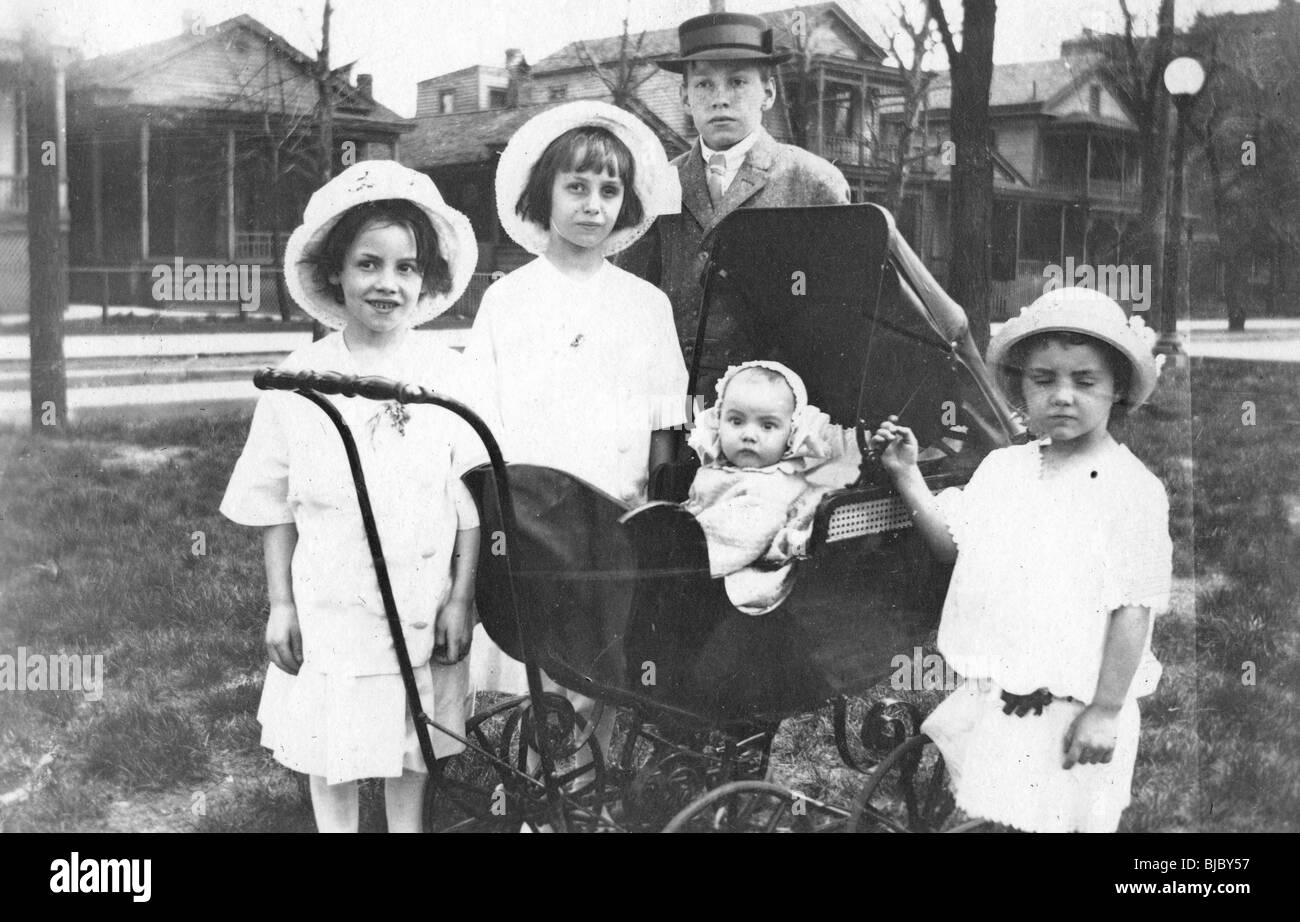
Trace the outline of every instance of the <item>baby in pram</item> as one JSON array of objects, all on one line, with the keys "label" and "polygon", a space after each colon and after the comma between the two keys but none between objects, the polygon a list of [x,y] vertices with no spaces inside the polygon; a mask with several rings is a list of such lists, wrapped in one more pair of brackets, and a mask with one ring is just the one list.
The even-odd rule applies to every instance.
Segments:
[{"label": "baby in pram", "polygon": [[747,614],[762,614],[778,606],[788,593],[792,558],[802,554],[810,536],[817,505],[827,488],[808,483],[807,473],[844,453],[845,432],[816,407],[809,404],[804,382],[789,367],[775,361],[751,361],[729,368],[717,385],[717,403],[697,414],[689,443],[702,462],[683,507],[697,519],[707,539],[711,576],[725,578],[730,601]]}]

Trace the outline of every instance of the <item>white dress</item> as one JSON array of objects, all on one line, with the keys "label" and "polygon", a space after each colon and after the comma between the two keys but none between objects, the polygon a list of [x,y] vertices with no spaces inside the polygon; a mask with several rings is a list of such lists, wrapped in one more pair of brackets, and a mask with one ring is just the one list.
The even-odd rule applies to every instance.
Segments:
[{"label": "white dress", "polygon": [[[1041,476],[1041,441],[990,452],[964,490],[948,489],[937,496],[959,550],[938,634],[938,649],[964,681],[927,719],[922,728],[938,743],[951,772],[958,806],[969,814],[1030,831],[1114,831],[1128,802],[1139,731],[1137,699],[1154,691],[1162,669],[1150,651],[1150,629],[1119,720],[1117,745],[1111,762],[1062,768],[1066,732],[1096,690],[1111,613],[1125,605],[1147,606],[1153,615],[1168,610],[1172,548],[1168,532],[1168,502],[1163,486],[1126,447],[1111,442],[1091,466],[1045,480]],[[1028,694],[1042,687],[1075,701],[1055,701],[1039,715],[1003,715],[1001,693]]]},{"label": "white dress", "polygon": [[[364,777],[397,777],[404,769],[424,770],[342,441],[324,413],[296,393],[268,391],[258,400],[246,445],[229,483],[220,511],[235,522],[256,527],[295,522],[298,538],[292,561],[292,583],[303,643],[303,665],[295,677],[269,666],[258,715],[263,727],[262,742],[288,767],[338,783]],[[435,618],[450,593],[453,551],[457,529],[478,527],[476,509],[459,505],[449,488],[453,478],[486,457],[471,429],[448,411],[429,406],[411,406],[399,432],[395,405],[335,396],[327,399],[338,408],[356,440],[407,645],[426,713],[455,732],[462,733],[469,693],[467,665],[431,665]],[[421,384],[451,396],[463,393],[461,356],[412,331],[385,377]],[[357,374],[357,368],[339,332],[292,353],[280,367]],[[435,754],[441,758],[464,748],[452,738],[431,730]]]},{"label": "white dress", "polygon": [[[575,282],[542,256],[493,283],[484,295],[465,353],[472,375],[474,391],[495,414],[489,421],[507,461],[545,466],[571,473],[632,508],[645,502],[651,432],[685,426],[688,420],[687,374],[676,334],[670,302],[659,289],[606,261],[592,278]],[[479,626],[471,651],[471,671],[476,689],[526,692],[523,665],[504,655]]]}]

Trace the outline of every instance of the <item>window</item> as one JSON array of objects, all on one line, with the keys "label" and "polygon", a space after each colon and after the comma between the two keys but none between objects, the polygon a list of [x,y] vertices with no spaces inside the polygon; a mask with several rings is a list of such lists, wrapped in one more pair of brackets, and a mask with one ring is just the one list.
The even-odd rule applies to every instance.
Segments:
[{"label": "window", "polygon": [[439,102],[439,112],[442,114],[452,114],[454,111],[454,97],[455,95],[453,90],[445,90],[440,93]]},{"label": "window", "polygon": [[568,95],[568,89],[567,84],[549,86],[548,93],[548,98],[552,101],[557,101],[566,99]]},{"label": "window", "polygon": [[830,83],[826,85],[823,104],[824,122],[824,130],[827,135],[839,137],[855,137],[858,133],[860,118],[860,95],[857,88],[841,84]]},{"label": "window", "polygon": [[507,90],[504,88],[490,88],[488,92],[488,109],[504,108],[507,104]]},{"label": "window", "polygon": [[1089,88],[1089,112],[1095,115],[1099,115],[1101,110],[1101,87],[1092,84]]}]

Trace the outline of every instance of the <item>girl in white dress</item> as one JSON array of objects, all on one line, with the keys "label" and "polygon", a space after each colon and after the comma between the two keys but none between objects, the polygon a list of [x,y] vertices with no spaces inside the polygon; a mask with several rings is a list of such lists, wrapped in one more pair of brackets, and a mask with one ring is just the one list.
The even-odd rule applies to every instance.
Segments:
[{"label": "girl in white dress", "polygon": [[[642,237],[658,215],[680,210],[680,186],[656,136],[632,114],[602,102],[579,101],[542,112],[518,130],[502,154],[496,176],[496,198],[501,225],[516,242],[538,257],[493,284],[484,295],[465,353],[475,376],[475,392],[497,412],[492,422],[507,460],[565,470],[630,507],[645,502],[649,470],[672,455],[673,430],[687,424],[687,376],[667,296],[652,285],[606,260]],[[472,673],[477,689],[525,693],[524,667],[501,652],[480,627],[473,646]],[[592,711],[591,699],[569,693],[580,713]],[[607,744],[613,721],[607,720],[596,730],[600,743]]]},{"label": "girl in white dress", "polygon": [[1027,831],[1115,831],[1129,799],[1139,733],[1138,698],[1153,692],[1161,670],[1150,649],[1152,616],[1168,608],[1171,566],[1167,497],[1161,482],[1107,432],[1109,420],[1145,402],[1154,388],[1160,365],[1150,351],[1155,335],[1106,296],[1088,289],[1064,288],[1047,293],[1005,324],[989,345],[988,361],[1008,399],[1024,413],[1036,442],[992,451],[965,487],[930,496],[916,463],[918,446],[914,434],[891,417],[870,440],[931,549],[939,558],[956,561],[938,635],[939,650],[964,681],[927,719],[922,728],[938,745],[949,768],[957,805],[967,814]]},{"label": "girl in white dress", "polygon": [[[309,775],[314,813],[320,831],[358,830],[357,778],[386,777],[386,808],[389,831],[419,831],[425,771],[342,442],[324,413],[296,394],[269,391],[258,402],[247,441],[220,509],[239,524],[262,527],[270,605],[266,642],[271,660],[258,713],[264,743],[285,766]],[[475,238],[467,218],[446,206],[429,178],[390,161],[366,161],[350,167],[315,193],[288,244],[285,261],[290,292],[304,311],[337,331],[291,354],[280,368],[390,377],[455,395],[463,389],[460,356],[411,329],[446,310],[466,288],[476,261]],[[448,729],[462,733],[469,693],[467,667],[479,533],[475,504],[458,476],[484,456],[472,429],[442,408],[332,397],[356,440],[423,709]],[[431,729],[434,754],[441,759],[462,749],[456,740]]]}]

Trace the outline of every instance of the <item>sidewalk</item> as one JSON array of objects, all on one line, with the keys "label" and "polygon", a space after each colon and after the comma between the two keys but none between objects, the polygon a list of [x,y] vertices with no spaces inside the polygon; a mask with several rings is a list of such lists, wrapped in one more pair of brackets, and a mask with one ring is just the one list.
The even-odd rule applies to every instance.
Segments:
[{"label": "sidewalk", "polygon": [[[258,395],[250,380],[256,368],[275,364],[291,351],[311,341],[308,331],[278,331],[273,329],[242,332],[173,332],[154,334],[104,334],[68,336],[65,340],[68,375],[69,418],[76,422],[107,416],[149,418],[171,415],[221,412],[251,407]],[[1251,361],[1300,363],[1300,318],[1261,318],[1249,320],[1244,333],[1228,333],[1225,320],[1196,320],[1178,324],[1189,356]],[[0,426],[26,427],[30,413],[27,383],[28,335],[0,332]],[[468,326],[430,331],[444,345],[460,351],[468,341]]]},{"label": "sidewalk", "polygon": [[[106,417],[158,418],[163,416],[222,412],[251,407],[258,394],[250,379],[258,368],[279,363],[290,352],[311,342],[310,331],[254,331],[246,332],[87,335],[66,337],[64,345],[68,368],[68,415],[71,423]],[[0,334],[0,426],[26,427],[30,418],[27,360],[29,355],[27,335]],[[468,339],[469,327],[427,331],[441,344],[461,351]]]}]

